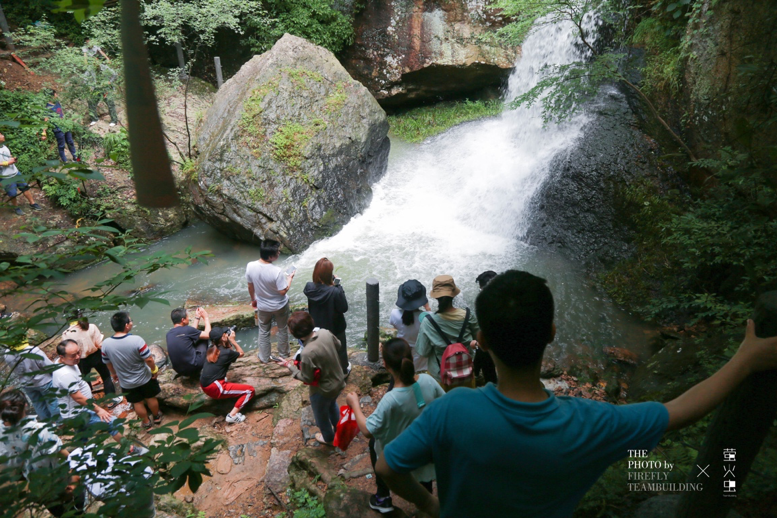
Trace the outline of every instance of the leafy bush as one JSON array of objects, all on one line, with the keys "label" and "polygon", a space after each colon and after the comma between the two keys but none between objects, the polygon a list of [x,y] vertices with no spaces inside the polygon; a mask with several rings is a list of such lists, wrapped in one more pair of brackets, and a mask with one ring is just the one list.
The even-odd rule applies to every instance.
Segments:
[{"label": "leafy bush", "polygon": [[49,199],[66,210],[75,219],[84,218],[97,221],[105,217],[111,207],[107,201],[111,199],[112,191],[106,186],[102,185],[90,196],[85,190],[85,184],[76,180],[67,178],[60,180],[51,179],[43,183],[42,189]]},{"label": "leafy bush", "polygon": [[107,133],[103,138],[103,145],[106,156],[110,157],[120,168],[131,170],[130,146],[127,129],[121,128],[117,133]]},{"label": "leafy bush", "polygon": [[294,490],[289,489],[287,493],[290,499],[290,503],[295,507],[293,515],[294,518],[326,518],[326,513],[324,507],[315,496],[310,495],[306,489]]},{"label": "leafy bush", "polygon": [[503,112],[503,104],[499,101],[466,101],[447,102],[416,108],[400,114],[392,115],[388,117],[391,130],[397,137],[410,142],[420,142],[432,136],[439,134],[456,125],[465,122],[486,117],[495,116]]},{"label": "leafy bush", "polygon": [[764,168],[752,161],[748,155],[734,152],[728,148],[721,151],[720,159],[699,161],[695,164],[714,172],[704,189],[682,195],[677,191],[666,195],[644,184],[630,193],[631,200],[637,208],[632,217],[641,251],[632,259],[605,276],[605,284],[616,299],[633,307],[644,316],[662,322],[675,321],[740,327],[752,309],[752,303],[758,293],[777,287],[777,272],[773,269],[777,261],[777,197],[777,167],[773,163]]},{"label": "leafy bush", "polygon": [[0,90],[0,114],[22,124],[1,128],[0,131],[6,136],[6,144],[13,155],[18,159],[17,166],[20,172],[25,175],[32,173],[33,169],[50,159],[55,158],[56,154],[51,151],[48,139],[42,142],[41,137],[42,129],[47,127],[44,118],[52,114],[45,108],[47,100],[44,95],[20,90],[11,91],[5,90]]}]

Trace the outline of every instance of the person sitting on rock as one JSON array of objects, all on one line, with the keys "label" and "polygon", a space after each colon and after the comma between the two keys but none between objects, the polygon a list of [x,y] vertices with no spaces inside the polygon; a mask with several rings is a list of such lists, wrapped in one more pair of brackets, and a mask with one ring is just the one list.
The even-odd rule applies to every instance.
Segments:
[{"label": "person sitting on rock", "polygon": [[244,352],[235,339],[234,329],[217,327],[211,330],[209,335],[211,342],[206,354],[207,361],[203,367],[200,377],[200,384],[204,393],[214,399],[225,399],[239,397],[230,413],[226,417],[226,422],[231,424],[245,422],[246,416],[240,412],[255,395],[255,389],[249,385],[226,382],[226,376],[230,366],[239,358],[244,356]]},{"label": "person sitting on rock", "polygon": [[316,424],[321,431],[314,437],[319,443],[329,445],[333,443],[336,429],[340,416],[336,399],[345,386],[345,376],[340,362],[339,349],[343,346],[329,330],[315,328],[313,320],[309,313],[302,311],[296,311],[290,317],[288,323],[289,329],[294,337],[302,341],[303,347],[298,362],[291,358],[279,362],[291,370],[293,377],[309,385],[309,397]]},{"label": "person sitting on rock", "polygon": [[211,330],[211,325],[208,314],[203,308],[197,307],[196,312],[198,327],[200,319],[204,319],[205,326],[203,331],[189,325],[190,321],[187,312],[184,308],[177,308],[171,311],[171,319],[174,326],[166,335],[167,350],[173,369],[180,375],[198,378],[205,362],[205,356],[208,345],[208,340]]}]

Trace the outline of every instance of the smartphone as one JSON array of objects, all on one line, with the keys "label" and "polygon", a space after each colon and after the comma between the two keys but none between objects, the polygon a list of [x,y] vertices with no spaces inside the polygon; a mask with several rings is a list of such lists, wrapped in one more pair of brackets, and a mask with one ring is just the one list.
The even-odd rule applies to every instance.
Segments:
[{"label": "smartphone", "polygon": [[333,281],[333,283],[335,286],[339,286],[341,282],[341,279],[339,277],[335,277]]},{"label": "smartphone", "polygon": [[286,274],[289,275],[290,275],[296,272],[297,268],[295,265],[291,265],[288,269],[287,267]]}]

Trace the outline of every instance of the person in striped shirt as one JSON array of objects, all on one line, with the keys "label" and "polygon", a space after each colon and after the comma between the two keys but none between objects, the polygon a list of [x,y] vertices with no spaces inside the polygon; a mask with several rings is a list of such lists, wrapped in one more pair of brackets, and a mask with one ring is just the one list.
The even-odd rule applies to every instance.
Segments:
[{"label": "person in striped shirt", "polygon": [[158,370],[149,348],[144,339],[131,333],[133,323],[128,312],[117,312],[111,318],[111,325],[115,333],[112,337],[105,339],[102,345],[102,360],[108,367],[114,382],[120,385],[127,401],[133,404],[136,413],[141,420],[144,428],[149,429],[155,424],[160,424],[162,420],[162,414],[159,409],[159,404],[156,397],[161,391],[157,378]]}]

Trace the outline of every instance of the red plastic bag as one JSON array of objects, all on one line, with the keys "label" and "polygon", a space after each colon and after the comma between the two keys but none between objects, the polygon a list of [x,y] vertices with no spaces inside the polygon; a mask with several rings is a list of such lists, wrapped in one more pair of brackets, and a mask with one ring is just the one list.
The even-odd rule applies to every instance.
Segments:
[{"label": "red plastic bag", "polygon": [[346,450],[349,445],[359,432],[359,429],[352,409],[349,406],[345,405],[340,407],[340,419],[336,428],[333,444],[336,447],[342,450]]}]

